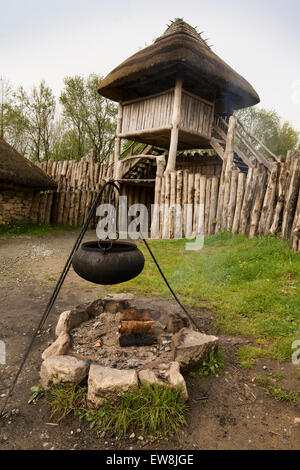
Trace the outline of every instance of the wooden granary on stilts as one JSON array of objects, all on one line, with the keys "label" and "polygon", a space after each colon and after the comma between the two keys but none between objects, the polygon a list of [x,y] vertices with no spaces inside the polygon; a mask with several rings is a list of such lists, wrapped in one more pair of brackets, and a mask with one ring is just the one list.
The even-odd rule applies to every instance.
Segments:
[{"label": "wooden granary on stilts", "polygon": [[[260,101],[258,95],[250,84],[214,53],[197,31],[181,19],[176,19],[154,43],[127,59],[104,78],[98,90],[101,95],[119,103],[114,156],[114,178],[122,180],[122,186],[130,196],[133,184],[141,193],[141,202],[153,203],[182,204],[195,201],[207,203],[202,228],[207,234],[233,225],[234,214],[227,214],[231,202],[233,213],[235,202],[230,201],[230,188],[226,188],[225,182],[233,175],[233,188],[245,186],[248,170],[262,165],[264,170],[271,170],[273,161],[279,161],[270,151],[270,161],[258,151],[251,135],[246,136],[233,114],[235,110],[254,105]],[[173,235],[164,232],[163,222],[165,218],[159,214],[160,221],[152,222],[152,237]],[[122,139],[133,141],[130,148],[122,159]],[[187,229],[188,233],[197,230],[193,214],[194,226]],[[238,138],[243,146],[238,145]],[[175,229],[172,223],[171,232]]]}]

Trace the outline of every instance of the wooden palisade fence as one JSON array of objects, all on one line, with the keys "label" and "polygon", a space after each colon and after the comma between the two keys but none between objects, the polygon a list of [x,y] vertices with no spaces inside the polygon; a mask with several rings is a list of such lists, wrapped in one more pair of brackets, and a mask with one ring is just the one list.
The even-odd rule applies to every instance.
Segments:
[{"label": "wooden palisade fence", "polygon": [[[274,158],[267,161],[255,159],[250,159],[247,173],[241,172],[234,162],[234,155],[237,151],[245,160],[249,158],[236,148],[235,117],[228,126],[225,149],[218,146],[216,138],[214,144],[223,161],[221,174],[209,175],[197,170],[179,169],[168,174],[164,172],[164,158],[146,154],[144,149],[139,160],[157,161],[156,177],[152,181],[152,202],[154,206],[151,225],[149,224],[149,235],[153,238],[179,238],[196,234],[210,235],[222,231],[245,234],[251,237],[258,235],[278,235],[289,241],[295,251],[300,251],[300,156],[293,151],[289,151],[286,157]],[[50,160],[39,165],[58,182],[57,192],[44,192],[36,194],[32,207],[32,222],[53,223],[77,226],[82,225],[102,183],[113,177],[113,156],[110,161],[102,164],[92,161],[58,161]],[[145,197],[145,185],[125,186],[129,180],[123,179],[122,194],[130,193],[130,204],[146,201],[149,208],[149,196]],[[123,177],[128,169],[128,161],[132,157],[126,157],[126,171],[120,172]],[[129,165],[137,165],[137,157],[133,157]],[[180,213],[173,210],[177,204],[182,208]],[[96,217],[90,225],[95,226]],[[164,205],[159,209],[156,204]],[[189,210],[184,208],[187,203]]]}]

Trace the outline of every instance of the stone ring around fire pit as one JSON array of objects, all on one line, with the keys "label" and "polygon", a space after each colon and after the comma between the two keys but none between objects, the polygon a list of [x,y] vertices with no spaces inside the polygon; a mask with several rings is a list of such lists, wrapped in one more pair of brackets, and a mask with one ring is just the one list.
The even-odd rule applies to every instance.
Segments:
[{"label": "stone ring around fire pit", "polygon": [[41,384],[45,390],[53,384],[62,383],[79,383],[87,379],[88,385],[87,401],[90,408],[99,408],[107,398],[117,398],[132,387],[145,383],[150,385],[159,384],[172,388],[180,387],[183,398],[188,399],[187,389],[183,374],[200,367],[211,351],[217,347],[218,337],[206,335],[191,329],[187,319],[174,306],[171,302],[166,303],[140,301],[131,294],[113,294],[104,299],[79,305],[75,309],[63,312],[60,316],[56,328],[56,339],[43,353],[40,374]]}]

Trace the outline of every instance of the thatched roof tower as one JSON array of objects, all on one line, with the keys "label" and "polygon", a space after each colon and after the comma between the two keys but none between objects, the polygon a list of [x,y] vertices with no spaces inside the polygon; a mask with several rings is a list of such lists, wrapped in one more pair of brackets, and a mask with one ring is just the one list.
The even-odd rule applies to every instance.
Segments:
[{"label": "thatched roof tower", "polygon": [[176,19],[155,42],[127,59],[106,76],[99,88],[99,93],[107,98],[120,102],[154,94],[168,89],[175,86],[176,74],[180,73],[183,78],[183,86],[185,90],[195,94],[209,101],[215,101],[219,113],[231,114],[233,109],[239,109],[257,104],[260,100],[258,95],[251,85],[213,52],[201,35],[196,30],[181,19]]},{"label": "thatched roof tower", "polygon": [[115,166],[114,177],[119,179],[121,174],[120,151],[121,139],[128,139],[169,150],[167,168],[168,173],[175,170],[177,150],[190,149],[205,149],[216,148],[216,142],[212,140],[214,127],[219,116],[228,118],[234,110],[254,105],[260,101],[258,94],[248,82],[213,52],[201,35],[196,30],[181,19],[176,19],[158,39],[151,45],[138,52],[126,60],[105,77],[98,90],[101,95],[119,102],[118,119],[115,146]]},{"label": "thatched roof tower", "polygon": [[51,189],[55,189],[57,185],[55,181],[50,178],[46,173],[32,162],[19,153],[4,140],[0,139],[0,184],[7,184],[27,187],[29,188],[42,190]]}]

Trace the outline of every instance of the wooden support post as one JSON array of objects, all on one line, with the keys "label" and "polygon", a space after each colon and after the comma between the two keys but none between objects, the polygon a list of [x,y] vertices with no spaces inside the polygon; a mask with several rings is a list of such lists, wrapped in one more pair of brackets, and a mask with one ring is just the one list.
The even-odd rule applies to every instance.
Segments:
[{"label": "wooden support post", "polygon": [[251,239],[257,234],[257,230],[260,217],[266,189],[267,170],[263,164],[258,164],[258,172],[257,179],[254,180],[253,199],[252,207],[250,215],[249,236]]},{"label": "wooden support post", "polygon": [[270,233],[271,235],[275,235],[279,229],[282,218],[282,212],[286,194],[288,187],[288,181],[290,172],[291,158],[291,150],[287,154],[285,162],[284,161],[284,157],[282,157],[282,161],[279,175],[278,184],[277,199],[273,217],[272,226],[271,224]]},{"label": "wooden support post", "polygon": [[290,238],[291,231],[293,223],[298,196],[299,191],[300,179],[300,156],[293,154],[292,157],[290,175],[289,179],[289,183],[286,189],[286,194],[282,222],[282,237],[287,239]]},{"label": "wooden support post", "polygon": [[197,235],[197,220],[199,209],[200,189],[200,177],[201,175],[198,171],[196,174],[195,172],[194,191],[194,198],[193,217],[193,233],[194,231]]},{"label": "wooden support post", "polygon": [[197,235],[204,236],[204,228],[205,218],[204,220],[205,214],[205,203],[206,183],[206,176],[201,174],[200,179],[200,190],[199,195],[200,193],[199,202],[199,211],[197,217],[197,227],[196,231]]},{"label": "wooden support post", "polygon": [[214,234],[215,228],[217,207],[218,195],[219,183],[219,179],[216,175],[211,178],[211,198],[210,203],[209,224],[209,235]]},{"label": "wooden support post", "polygon": [[159,235],[161,239],[162,237],[163,231],[164,217],[165,209],[164,211],[165,197],[165,193],[166,179],[163,175],[161,185],[160,201],[160,204],[162,209],[160,212],[160,222]]},{"label": "wooden support post", "polygon": [[206,236],[209,235],[209,217],[210,211],[211,191],[211,178],[207,177],[206,183],[205,194],[205,202],[204,221],[204,233]]},{"label": "wooden support post", "polygon": [[258,230],[259,235],[268,235],[270,230],[271,225],[273,220],[273,215],[275,207],[275,202],[277,186],[277,180],[279,165],[276,161],[272,163],[272,168],[271,172],[269,176],[268,182],[264,198],[264,200],[259,223]]},{"label": "wooden support post", "polygon": [[239,226],[239,233],[246,234],[246,233],[248,226],[248,222],[250,211],[252,199],[252,190],[253,174],[255,169],[251,168],[249,168],[245,185],[245,188],[243,201],[241,209],[240,221]]},{"label": "wooden support post", "polygon": [[121,138],[118,136],[121,134],[122,128],[123,111],[123,107],[121,103],[119,103],[118,106],[118,114],[117,121],[116,136],[115,140],[114,157],[114,178],[116,179],[118,178],[118,174],[120,170],[118,163],[120,159],[121,149]]},{"label": "wooden support post", "polygon": [[154,207],[152,213],[151,234],[151,238],[155,239],[159,238],[159,223],[160,213],[159,208],[161,192],[162,180],[163,178],[160,176],[156,176],[155,184],[154,197]]},{"label": "wooden support post", "polygon": [[182,200],[183,178],[183,174],[182,170],[178,170],[180,171],[177,171],[177,177],[176,198],[176,203],[178,210],[180,209],[179,213],[176,213],[175,223],[174,238],[182,238],[182,228],[183,230],[182,221],[183,217],[182,213],[183,211]]},{"label": "wooden support post", "polygon": [[93,147],[90,151],[90,164],[94,164],[96,159],[96,149],[94,148]]},{"label": "wooden support post", "polygon": [[175,171],[176,163],[176,156],[178,144],[178,139],[179,127],[181,111],[182,85],[183,81],[181,77],[177,76],[176,81],[174,93],[173,111],[172,120],[172,128],[171,132],[170,145],[166,173],[171,173],[169,172]]},{"label": "wooden support post", "polygon": [[232,233],[238,233],[239,227],[240,226],[241,210],[243,201],[245,186],[246,179],[246,175],[243,173],[239,173],[238,178],[236,203],[234,217],[232,227]]},{"label": "wooden support post", "polygon": [[226,202],[228,205],[230,192],[231,172],[233,164],[234,147],[234,143],[236,123],[236,119],[234,116],[230,116],[227,136],[226,139],[226,145],[223,157],[223,163],[221,176],[220,181],[220,185],[218,203],[217,215],[216,232],[222,231],[226,226],[226,221],[227,209]]},{"label": "wooden support post", "polygon": [[175,223],[176,195],[176,186],[177,182],[176,177],[177,176],[175,171],[171,172],[170,187],[170,211],[169,209],[170,215],[170,239],[174,238]]},{"label": "wooden support post", "polygon": [[299,187],[298,199],[293,223],[292,227],[290,240],[292,248],[296,251],[300,251],[300,189]]},{"label": "wooden support post", "polygon": [[233,167],[234,149],[234,143],[236,126],[237,120],[235,116],[230,116],[225,150],[224,155],[225,170],[224,175],[224,189],[223,212],[222,221],[221,225],[221,229],[224,230],[228,229],[227,225],[228,211],[228,207],[230,198],[231,180],[232,171]]},{"label": "wooden support post", "polygon": [[239,172],[238,168],[233,168],[231,174],[230,192],[227,210],[227,216],[226,225],[227,231],[232,231],[233,222],[237,196],[237,189]]},{"label": "wooden support post", "polygon": [[165,205],[163,221],[163,225],[162,238],[165,239],[169,239],[170,237],[170,174],[166,174],[164,180],[165,178]]}]

